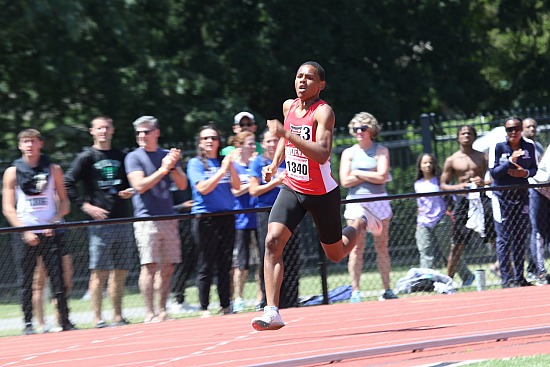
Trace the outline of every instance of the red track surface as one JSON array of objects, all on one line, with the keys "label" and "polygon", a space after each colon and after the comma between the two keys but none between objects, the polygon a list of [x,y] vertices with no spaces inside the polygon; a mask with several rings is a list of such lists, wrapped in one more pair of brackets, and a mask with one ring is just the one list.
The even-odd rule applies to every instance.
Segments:
[{"label": "red track surface", "polygon": [[438,363],[532,355],[550,352],[550,287],[545,286],[445,295],[418,297],[381,302],[370,302],[311,307],[282,310],[282,315],[287,325],[279,331],[257,332],[250,327],[250,320],[257,313],[178,320],[155,324],[139,324],[122,327],[4,338],[0,339],[0,366],[192,366],[321,366],[337,360],[337,366],[424,366]]}]

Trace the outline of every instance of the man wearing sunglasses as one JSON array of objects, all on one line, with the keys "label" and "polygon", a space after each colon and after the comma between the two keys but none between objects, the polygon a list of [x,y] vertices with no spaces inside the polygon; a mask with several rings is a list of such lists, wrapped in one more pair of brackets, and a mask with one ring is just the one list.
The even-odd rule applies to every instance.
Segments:
[{"label": "man wearing sunglasses", "polygon": [[[221,156],[226,156],[236,148],[233,143],[236,136],[239,132],[246,132],[248,131],[256,134],[257,128],[257,124],[254,116],[251,112],[243,111],[238,113],[234,116],[234,120],[232,128],[234,135],[229,138],[226,146],[221,151]],[[256,148],[254,156],[260,155],[264,152],[260,142],[255,141]]]},{"label": "man wearing sunglasses", "polygon": [[[527,233],[524,229],[528,224],[529,203],[527,186],[526,188],[514,189],[492,192],[495,197],[493,210],[494,222],[497,235],[497,257],[499,261],[503,288],[508,288],[531,285],[524,277],[524,267]],[[489,153],[489,166],[493,181],[493,186],[505,186],[528,185],[528,178],[534,176],[537,171],[536,149],[532,140],[528,140],[522,137],[522,121],[516,117],[510,117],[505,120],[504,126],[507,134],[507,141],[498,143]]]},{"label": "man wearing sunglasses", "polygon": [[[131,152],[126,156],[125,163],[128,179],[135,192],[132,198],[135,217],[143,217],[176,214],[170,189],[173,182],[179,190],[185,190],[188,185],[188,180],[180,165],[180,150],[175,148],[169,150],[161,149],[158,144],[160,133],[160,127],[157,119],[152,116],[142,116],[133,122],[136,138],[139,148]],[[141,268],[139,280],[140,290],[145,300],[146,312],[145,322],[156,322],[168,320],[166,306],[174,265],[181,262],[181,250],[179,230],[177,220],[166,220],[164,221],[146,221],[134,222],[134,231],[140,258]],[[154,310],[154,289],[158,289],[158,313]]]},{"label": "man wearing sunglasses", "polygon": [[244,132],[249,131],[255,133],[256,133],[257,129],[257,125],[253,115],[251,113],[244,111],[242,111],[235,115],[234,120],[234,126],[238,126],[238,132]]}]

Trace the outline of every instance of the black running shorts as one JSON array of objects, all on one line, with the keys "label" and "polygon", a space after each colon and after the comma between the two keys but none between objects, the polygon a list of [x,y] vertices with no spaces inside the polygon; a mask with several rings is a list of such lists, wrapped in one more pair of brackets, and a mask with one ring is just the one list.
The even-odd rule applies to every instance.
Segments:
[{"label": "black running shorts", "polygon": [[340,207],[341,201],[339,186],[327,193],[322,195],[308,195],[297,192],[282,184],[280,191],[271,211],[269,218],[269,223],[274,222],[284,224],[292,233],[308,211],[311,214],[315,223],[320,242],[324,244],[333,244],[339,242],[342,237],[342,227]]}]

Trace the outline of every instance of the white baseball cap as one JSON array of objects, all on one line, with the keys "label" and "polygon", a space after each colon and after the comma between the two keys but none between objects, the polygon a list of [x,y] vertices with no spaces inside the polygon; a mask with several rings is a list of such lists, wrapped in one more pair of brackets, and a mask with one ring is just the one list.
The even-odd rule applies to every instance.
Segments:
[{"label": "white baseball cap", "polygon": [[240,124],[241,120],[245,117],[249,118],[252,122],[255,122],[254,115],[249,112],[243,111],[244,112],[240,112],[234,116],[234,125]]}]

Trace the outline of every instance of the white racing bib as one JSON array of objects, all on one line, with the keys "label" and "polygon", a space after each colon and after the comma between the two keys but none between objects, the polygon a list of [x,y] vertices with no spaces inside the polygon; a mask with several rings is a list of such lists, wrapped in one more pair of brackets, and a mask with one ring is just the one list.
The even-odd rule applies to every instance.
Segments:
[{"label": "white racing bib", "polygon": [[286,163],[287,175],[292,178],[297,180],[304,181],[309,181],[308,159],[300,157],[294,156],[286,156]]},{"label": "white racing bib", "polygon": [[39,195],[35,196],[27,196],[27,204],[28,212],[32,212],[40,210],[44,210],[48,205],[48,197],[43,195]]}]

